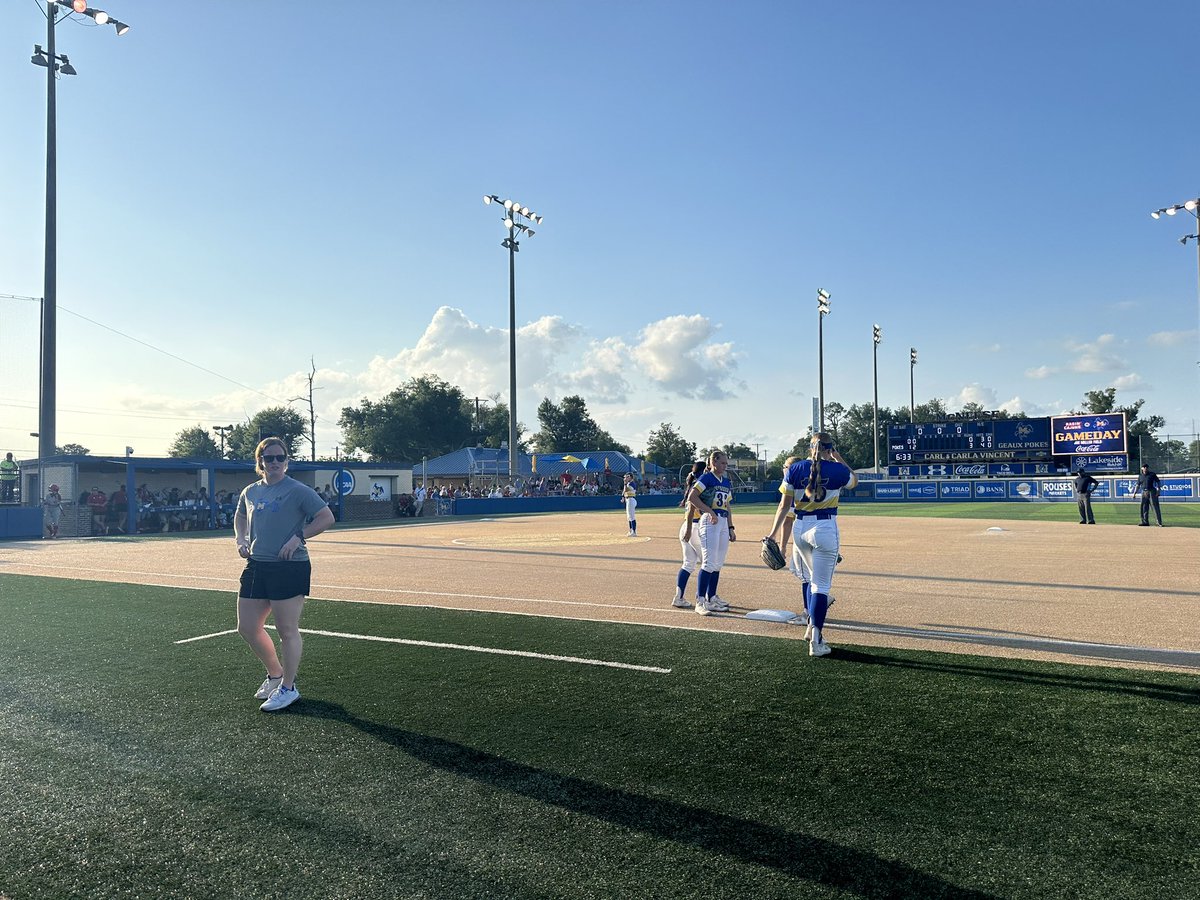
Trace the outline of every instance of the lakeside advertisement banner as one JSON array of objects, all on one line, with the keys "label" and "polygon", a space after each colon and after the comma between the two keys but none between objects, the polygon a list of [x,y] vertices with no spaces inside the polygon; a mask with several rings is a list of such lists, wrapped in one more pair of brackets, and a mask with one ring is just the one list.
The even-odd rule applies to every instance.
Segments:
[{"label": "lakeside advertisement banner", "polygon": [[1091,455],[1077,456],[1072,459],[1072,471],[1078,471],[1082,468],[1086,472],[1092,473],[1101,472],[1125,472],[1129,470],[1129,459],[1128,454],[1112,454],[1108,455]]},{"label": "lakeside advertisement banner", "polygon": [[1051,454],[1055,456],[1072,456],[1084,454],[1121,454],[1127,452],[1127,440],[1125,414],[1120,412],[1095,415],[1051,417]]}]

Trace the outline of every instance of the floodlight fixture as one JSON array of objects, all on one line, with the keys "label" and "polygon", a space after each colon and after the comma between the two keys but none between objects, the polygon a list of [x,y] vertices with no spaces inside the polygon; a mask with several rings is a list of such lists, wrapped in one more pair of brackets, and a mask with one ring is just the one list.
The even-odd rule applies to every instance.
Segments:
[{"label": "floodlight fixture", "polygon": [[55,48],[55,33],[58,22],[74,14],[87,15],[100,25],[112,24],[117,34],[124,35],[130,27],[114,19],[105,11],[89,7],[86,0],[46,0],[47,40],[45,48],[37,44],[30,62],[47,69],[47,115],[45,216],[44,287],[42,298],[40,333],[40,354],[38,454],[40,460],[51,458],[56,454],[57,360],[57,178],[56,74],[75,76],[77,72],[66,55],[57,56]]},{"label": "floodlight fixture", "polygon": [[515,256],[519,249],[518,235],[534,236],[535,232],[526,222],[541,225],[542,217],[532,212],[530,208],[510,199],[501,200],[495,193],[484,196],[485,205],[494,202],[503,206],[505,212],[501,222],[507,230],[507,235],[501,243],[502,247],[509,251],[509,352],[510,360],[509,437],[507,444],[509,455],[509,478],[514,481],[520,474],[517,423],[516,380],[516,324],[515,301]]},{"label": "floodlight fixture", "polygon": [[823,379],[823,319],[830,311],[830,293],[824,289],[818,288],[817,293],[819,317],[818,342],[819,396],[818,420],[819,430],[824,432],[824,413],[825,409]]},{"label": "floodlight fixture", "polygon": [[[1172,217],[1182,210],[1188,213],[1200,223],[1200,198],[1191,198],[1179,204],[1157,210],[1150,215],[1157,219],[1162,213]],[[1186,247],[1188,240],[1196,240],[1198,256],[1198,266],[1200,266],[1200,227],[1198,227],[1197,233],[1185,235],[1179,238],[1179,243]],[[1200,365],[1200,347],[1198,347],[1198,357],[1197,364]],[[1197,285],[1200,286],[1200,280]]]},{"label": "floodlight fixture", "polygon": [[874,344],[878,345],[881,341],[882,336],[882,332],[881,327],[876,323],[873,327],[873,340]]}]

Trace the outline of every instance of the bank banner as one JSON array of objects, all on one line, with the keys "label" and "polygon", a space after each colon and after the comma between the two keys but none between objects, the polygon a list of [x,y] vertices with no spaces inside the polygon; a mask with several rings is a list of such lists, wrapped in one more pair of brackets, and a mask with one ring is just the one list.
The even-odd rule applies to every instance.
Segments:
[{"label": "bank banner", "polygon": [[960,482],[951,481],[949,482],[939,482],[938,486],[939,494],[939,498],[945,500],[968,500],[972,499],[971,482]]},{"label": "bank banner", "polygon": [[1118,454],[1127,452],[1127,442],[1125,414],[1118,412],[1095,415],[1051,417],[1051,454],[1057,456],[1088,454]]},{"label": "bank banner", "polygon": [[975,499],[1003,500],[1006,496],[1006,488],[1004,482],[973,482],[974,492]]},{"label": "bank banner", "polygon": [[1127,454],[1110,454],[1106,455],[1091,455],[1075,456],[1071,461],[1072,471],[1077,471],[1081,468],[1085,471],[1093,473],[1102,472],[1126,472],[1129,468],[1129,458]]},{"label": "bank banner", "polygon": [[1038,498],[1039,494],[1039,483],[1028,478],[1023,480],[1013,481],[1007,482],[1009,499],[1018,500],[1034,500]]}]

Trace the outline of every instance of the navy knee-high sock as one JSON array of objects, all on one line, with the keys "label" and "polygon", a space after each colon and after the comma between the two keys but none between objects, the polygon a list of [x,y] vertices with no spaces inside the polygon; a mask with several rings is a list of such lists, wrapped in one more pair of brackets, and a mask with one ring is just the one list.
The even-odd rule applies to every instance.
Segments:
[{"label": "navy knee-high sock", "polygon": [[814,628],[818,629],[822,629],[824,624],[828,607],[828,598],[827,594],[814,592],[812,595],[812,603],[811,618]]},{"label": "navy knee-high sock", "polygon": [[807,582],[802,582],[802,588],[804,607],[807,613],[811,616],[812,611],[811,606],[811,585]]},{"label": "navy knee-high sock", "polygon": [[698,575],[697,584],[697,598],[706,598],[709,594],[709,584],[712,574],[706,570],[701,569]]},{"label": "navy knee-high sock", "polygon": [[720,574],[719,570],[711,574],[708,585],[708,596],[712,597],[717,595],[717,587]]},{"label": "navy knee-high sock", "polygon": [[630,519],[630,528],[634,535],[636,535],[636,527],[637,529],[636,519]]},{"label": "navy knee-high sock", "polygon": [[677,577],[677,587],[681,593],[685,591],[689,579],[690,573],[685,569],[681,568]]}]

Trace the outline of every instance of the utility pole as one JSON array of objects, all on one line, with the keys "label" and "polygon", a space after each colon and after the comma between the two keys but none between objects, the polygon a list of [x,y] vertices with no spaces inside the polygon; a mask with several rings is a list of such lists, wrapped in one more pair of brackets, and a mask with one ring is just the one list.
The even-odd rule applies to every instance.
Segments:
[{"label": "utility pole", "polygon": [[211,429],[218,433],[220,440],[220,458],[225,459],[225,446],[226,436],[234,430],[234,426],[231,424],[223,426],[213,426]]}]

